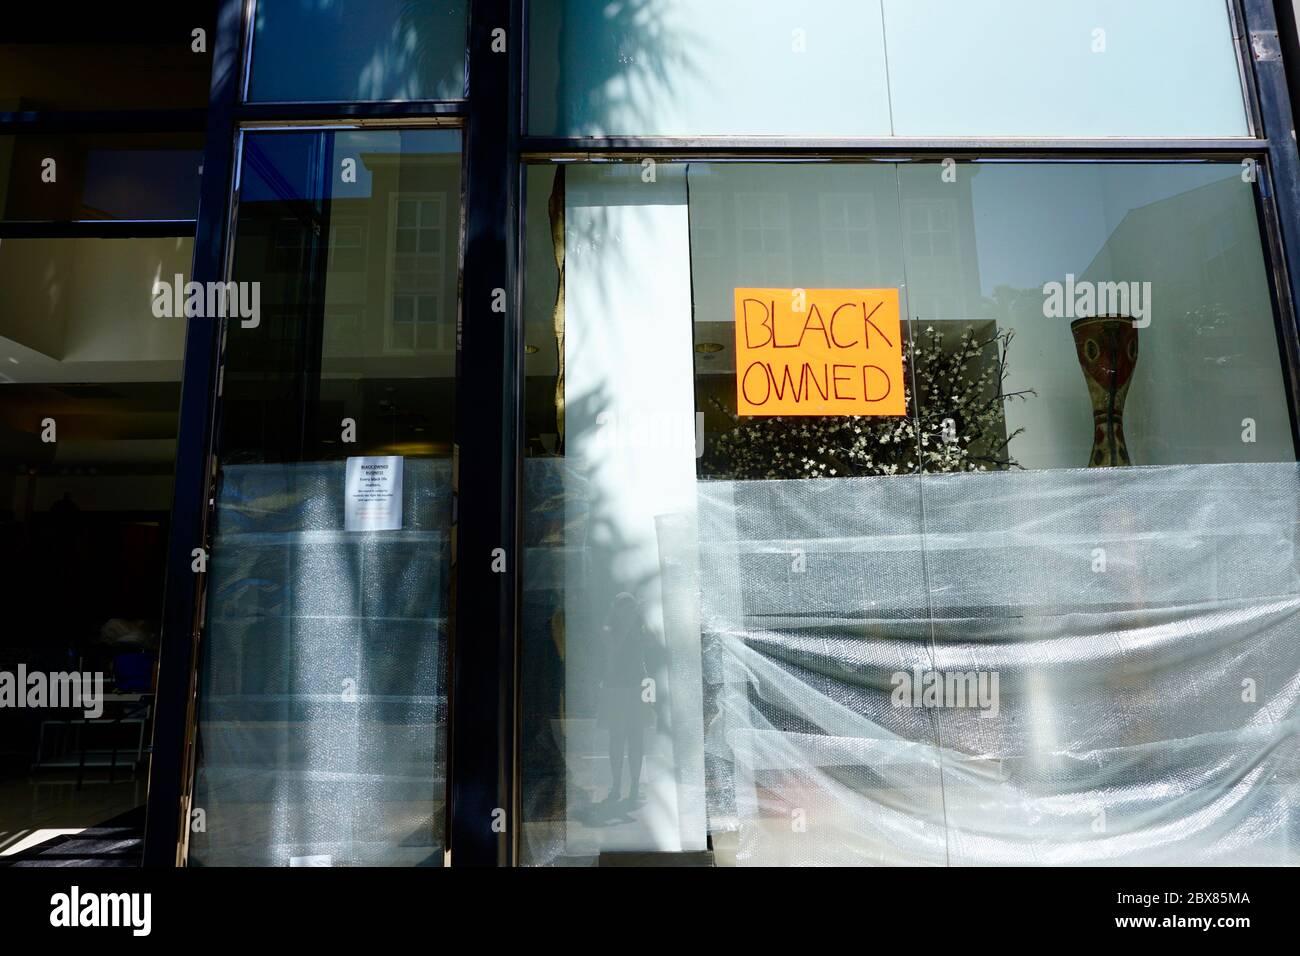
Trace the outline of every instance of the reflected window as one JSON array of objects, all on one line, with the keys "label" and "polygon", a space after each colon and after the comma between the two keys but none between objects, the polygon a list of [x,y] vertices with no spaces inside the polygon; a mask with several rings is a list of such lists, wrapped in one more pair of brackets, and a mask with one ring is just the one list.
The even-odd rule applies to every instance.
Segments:
[{"label": "reflected window", "polygon": [[424,197],[416,196],[396,200],[394,222],[392,275],[393,287],[389,344],[393,350],[451,350],[450,334],[454,326],[442,319],[443,263],[444,230],[447,223],[444,196],[433,194]]}]

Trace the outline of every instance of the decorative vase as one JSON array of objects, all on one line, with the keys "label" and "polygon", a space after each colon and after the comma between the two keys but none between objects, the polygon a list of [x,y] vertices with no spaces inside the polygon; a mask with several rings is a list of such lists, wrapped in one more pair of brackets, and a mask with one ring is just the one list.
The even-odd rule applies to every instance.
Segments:
[{"label": "decorative vase", "polygon": [[1123,410],[1139,353],[1138,332],[1131,318],[1120,316],[1104,316],[1079,319],[1071,323],[1071,330],[1093,408],[1094,440],[1088,467],[1131,466],[1123,431]]}]

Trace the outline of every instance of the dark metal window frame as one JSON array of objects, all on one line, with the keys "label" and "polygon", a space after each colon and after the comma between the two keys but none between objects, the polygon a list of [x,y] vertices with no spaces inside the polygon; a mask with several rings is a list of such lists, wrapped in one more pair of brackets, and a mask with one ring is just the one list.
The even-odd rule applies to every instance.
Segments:
[{"label": "dark metal window frame", "polygon": [[[0,111],[0,136],[56,136],[63,135],[157,133],[204,133],[206,125],[206,110],[202,108],[157,108],[159,109],[41,110]],[[84,220],[0,221],[0,238],[182,238],[194,236],[197,223],[194,217],[176,220]]]},{"label": "dark metal window frame", "polygon": [[[450,662],[450,704],[447,837],[452,865],[501,864],[512,860],[513,824],[498,832],[496,809],[509,807],[515,779],[505,756],[513,751],[513,678],[515,561],[504,575],[492,572],[492,549],[503,547],[514,553],[516,479],[510,469],[518,433],[519,397],[509,386],[521,341],[513,296],[504,315],[492,312],[494,290],[514,285],[512,157],[516,156],[513,108],[520,45],[516,4],[510,0],[475,0],[470,5],[467,60],[472,81],[464,101],[301,103],[244,102],[249,77],[255,0],[222,0],[218,11],[203,180],[192,279],[199,282],[224,280],[231,266],[240,146],[245,133],[258,130],[459,127],[463,136],[461,284],[457,357]],[[199,648],[204,623],[205,575],[191,572],[193,548],[209,546],[218,449],[223,332],[219,323],[192,318],[186,340],[175,500],[172,518],[144,858],[146,867],[184,865],[194,771]],[[507,54],[492,53],[495,29],[507,29]]]},{"label": "dark metal window frame", "polygon": [[[528,163],[700,160],[905,162],[943,159],[1184,161],[1256,158],[1261,174],[1256,195],[1295,427],[1300,386],[1300,337],[1293,303],[1300,301],[1300,164],[1283,61],[1273,55],[1279,30],[1273,0],[1229,0],[1252,136],[1220,139],[840,139],[745,137],[536,137],[524,127],[527,53],[526,0],[472,0],[469,21],[467,99],[447,102],[379,103],[243,103],[254,0],[222,0],[214,44],[214,65],[193,275],[196,282],[223,279],[229,266],[237,144],[243,129],[299,126],[386,126],[449,121],[464,128],[463,265],[456,389],[455,500],[450,663],[450,707],[447,835],[452,865],[510,865],[518,862],[519,773],[519,641],[522,433],[522,203],[524,179]],[[203,576],[190,573],[191,549],[207,543],[213,479],[221,336],[216,323],[191,319],[186,345],[177,467],[145,852],[146,866],[183,864],[192,766],[197,651],[203,619]],[[490,570],[495,547],[507,550],[506,574]],[[506,30],[507,53],[492,53],[493,30]],[[506,313],[490,311],[497,289],[506,289]],[[1294,33],[1289,0],[1278,1]],[[0,114],[0,134],[15,123]],[[66,120],[51,116],[47,130]]]},{"label": "dark metal window frame", "polygon": [[[31,111],[0,113],[0,137],[79,135],[101,133],[112,134],[151,133],[201,133],[204,127],[204,110],[134,110],[122,111],[35,112]],[[197,219],[162,220],[158,219],[129,220],[117,219],[92,220],[0,220],[0,240],[11,238],[181,238],[195,236]]]}]

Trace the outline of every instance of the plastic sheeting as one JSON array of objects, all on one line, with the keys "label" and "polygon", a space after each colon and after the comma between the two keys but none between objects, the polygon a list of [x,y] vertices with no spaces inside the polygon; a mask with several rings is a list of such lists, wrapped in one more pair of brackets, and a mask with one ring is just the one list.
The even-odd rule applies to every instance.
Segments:
[{"label": "plastic sheeting", "polygon": [[[1300,858],[1300,577],[1297,573],[1300,473],[1292,463],[937,475],[923,477],[699,483],[698,549],[710,827],[738,831],[736,861],[743,864],[1284,864]],[[928,674],[997,677],[996,707],[900,696],[901,673],[924,684]]]},{"label": "plastic sheeting", "polygon": [[[522,638],[522,859],[529,864],[590,865],[605,853],[638,852],[682,853],[704,850],[707,832],[705,798],[697,582],[693,515],[648,516],[641,498],[637,512],[606,495],[608,487],[571,458],[531,458],[525,460]],[[646,628],[645,675],[654,683],[653,717],[640,730],[644,751],[640,802],[611,801],[610,730],[600,711],[607,607],[623,592],[641,597]],[[625,534],[617,533],[617,518],[626,522]],[[627,785],[630,768],[620,775]],[[695,497],[691,478],[688,499]]]},{"label": "plastic sheeting", "polygon": [[193,806],[204,811],[205,829],[191,834],[190,860],[199,865],[441,864],[446,718],[446,582],[451,504],[449,462],[407,459],[404,464],[402,531],[344,533],[344,462],[227,466],[223,471],[208,591],[209,619],[204,635],[198,763]]},{"label": "plastic sheeting", "polygon": [[[697,840],[704,799],[715,836],[734,830],[739,864],[1066,864],[1295,863],[1300,855],[1300,640],[1300,577],[1297,573],[1300,469],[1290,463],[763,482],[699,482],[698,513],[657,517],[662,642],[666,700],[660,719],[684,842]],[[343,534],[343,464],[230,466],[223,474],[205,641],[195,806],[206,811],[206,830],[190,838],[194,863],[282,865],[314,856],[335,863],[422,863],[440,858],[444,760],[446,536],[450,505],[446,462],[406,461],[402,532]],[[563,739],[592,716],[564,710],[564,591],[579,586],[572,554],[601,534],[600,510],[574,507],[589,494],[580,474],[562,466],[526,469],[525,691],[524,830],[531,861],[559,860],[589,846],[588,829],[629,824],[593,818],[594,802],[577,802]],[[997,674],[996,706],[898,706],[896,674]],[[699,725],[690,712],[704,713],[705,789],[696,778]],[[682,656],[697,631],[702,641],[703,686],[696,661]]]}]

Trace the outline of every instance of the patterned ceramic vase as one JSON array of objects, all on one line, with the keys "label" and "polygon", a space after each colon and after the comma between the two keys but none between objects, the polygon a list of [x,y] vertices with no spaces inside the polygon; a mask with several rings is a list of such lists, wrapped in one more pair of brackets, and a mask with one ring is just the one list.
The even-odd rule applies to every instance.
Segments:
[{"label": "patterned ceramic vase", "polygon": [[1131,466],[1123,431],[1123,413],[1125,402],[1139,354],[1138,332],[1130,318],[1119,316],[1106,316],[1079,319],[1071,323],[1071,329],[1093,407],[1094,442],[1089,463],[1090,467]]}]

